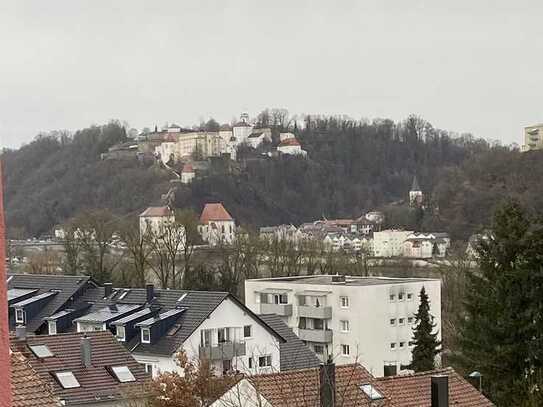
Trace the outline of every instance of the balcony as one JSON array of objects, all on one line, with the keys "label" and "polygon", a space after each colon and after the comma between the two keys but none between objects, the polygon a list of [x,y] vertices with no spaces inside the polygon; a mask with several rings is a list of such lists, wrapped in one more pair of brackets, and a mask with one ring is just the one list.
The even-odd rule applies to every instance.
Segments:
[{"label": "balcony", "polygon": [[307,329],[301,329],[301,327],[298,331],[298,335],[301,340],[309,342],[330,343],[332,342],[332,330],[328,329],[327,330]]},{"label": "balcony", "polygon": [[210,346],[199,346],[199,354],[200,358],[206,359],[214,361],[221,360],[229,360],[235,357],[242,356],[246,356],[246,344],[243,342],[227,342],[216,345]]},{"label": "balcony", "polygon": [[332,319],[332,307],[328,306],[314,307],[316,306],[298,306],[298,315],[301,317],[321,319]]},{"label": "balcony", "polygon": [[292,304],[271,304],[261,303],[260,306],[260,314],[275,314],[281,316],[291,316],[292,314]]}]

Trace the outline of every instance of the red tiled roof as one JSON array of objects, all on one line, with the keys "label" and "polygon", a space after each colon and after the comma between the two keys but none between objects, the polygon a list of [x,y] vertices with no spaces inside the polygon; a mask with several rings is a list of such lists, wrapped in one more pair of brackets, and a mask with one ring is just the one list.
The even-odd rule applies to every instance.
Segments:
[{"label": "red tiled roof", "polygon": [[232,221],[233,219],[230,214],[229,214],[221,203],[209,203],[204,206],[204,208],[200,217],[200,222],[205,224],[211,221]]},{"label": "red tiled roof", "polygon": [[194,172],[194,170],[191,164],[184,164],[182,171],[184,173],[190,173]]},{"label": "red tiled roof", "polygon": [[296,138],[289,138],[287,139],[282,140],[278,146],[278,147],[293,146],[302,146]]},{"label": "red tiled roof", "polygon": [[19,352],[13,352],[11,355],[11,372],[12,394],[12,407],[56,407],[60,405],[60,400],[53,395],[50,385],[41,379],[34,369],[30,365],[24,356]]},{"label": "red tiled roof", "polygon": [[476,407],[491,407],[495,405],[484,397],[477,389],[458,374],[451,368],[446,368],[427,372],[423,372],[410,375],[403,375],[380,378],[376,379],[379,384],[393,401],[395,406],[408,407],[431,407],[431,376],[439,374],[446,374],[449,378],[449,406]]},{"label": "red tiled roof", "polygon": [[[137,362],[132,356],[115,338],[108,330],[104,332],[90,332],[86,333],[91,342],[91,360],[92,366],[87,368],[82,363],[81,358],[80,341],[84,334],[80,333],[74,333],[51,335],[28,336],[26,340],[16,340],[12,342],[12,347],[23,354],[42,380],[50,384],[54,395],[70,404],[75,404],[92,402],[96,403],[126,398],[128,394],[136,397],[145,395],[149,377],[145,372],[143,366]],[[58,383],[51,373],[59,371],[71,371],[80,383],[80,387],[65,389]],[[112,366],[127,366],[137,380],[129,383],[121,383],[106,369]],[[55,356],[38,359],[30,350],[29,345],[46,345]]]},{"label": "red tiled roof", "polygon": [[[319,368],[306,369],[290,371],[279,373],[253,376],[248,378],[258,392],[274,407],[288,407],[292,406],[303,407],[312,407],[320,405],[320,391]],[[361,384],[371,383],[380,392],[380,387],[368,371],[359,364],[336,366],[336,405],[344,407],[359,407],[372,406],[370,399],[360,388]],[[392,403],[386,398],[380,402],[379,407],[393,407]]]},{"label": "red tiled roof", "polygon": [[169,216],[173,216],[173,211],[167,206],[162,206],[158,207],[148,207],[144,212],[139,215],[141,217],[154,217]]}]

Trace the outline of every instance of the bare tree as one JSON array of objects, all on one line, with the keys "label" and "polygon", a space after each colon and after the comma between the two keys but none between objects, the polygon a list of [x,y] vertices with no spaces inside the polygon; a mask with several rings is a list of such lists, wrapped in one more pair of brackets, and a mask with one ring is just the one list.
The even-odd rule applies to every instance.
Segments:
[{"label": "bare tree", "polygon": [[145,286],[149,262],[152,252],[152,245],[150,244],[151,234],[148,228],[143,233],[140,230],[138,222],[129,221],[120,226],[119,232],[121,240],[126,246],[126,250],[129,255],[129,260],[133,270],[133,274],[132,283],[138,287],[142,287]]}]

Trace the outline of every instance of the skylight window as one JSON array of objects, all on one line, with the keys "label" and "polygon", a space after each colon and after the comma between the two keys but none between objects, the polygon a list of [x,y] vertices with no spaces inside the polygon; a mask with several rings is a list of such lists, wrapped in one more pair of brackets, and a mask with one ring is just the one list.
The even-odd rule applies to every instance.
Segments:
[{"label": "skylight window", "polygon": [[364,384],[359,387],[364,391],[364,392],[370,399],[371,400],[379,400],[384,398],[383,396],[373,385],[369,384]]},{"label": "skylight window", "polygon": [[34,353],[35,356],[39,358],[45,358],[54,356],[54,355],[47,346],[48,345],[29,345],[30,350]]},{"label": "skylight window", "polygon": [[63,372],[58,372],[54,373],[54,375],[58,381],[61,386],[65,389],[78,388],[80,387],[80,384],[74,375],[71,371],[67,371]]},{"label": "skylight window", "polygon": [[132,382],[136,381],[135,377],[127,366],[113,366],[112,365],[111,370],[116,379],[121,383]]}]

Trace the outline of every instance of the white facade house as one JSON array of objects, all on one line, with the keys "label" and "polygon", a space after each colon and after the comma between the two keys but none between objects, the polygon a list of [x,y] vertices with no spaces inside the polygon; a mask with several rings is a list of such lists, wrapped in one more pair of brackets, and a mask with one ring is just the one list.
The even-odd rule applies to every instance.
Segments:
[{"label": "white facade house", "polygon": [[403,256],[404,252],[404,241],[414,232],[409,231],[389,229],[384,231],[374,232],[373,237],[374,256],[379,257],[396,257]]},{"label": "white facade house", "polygon": [[289,138],[281,141],[277,147],[277,151],[282,154],[289,155],[295,155],[306,156],[307,152],[301,148],[301,144],[299,142],[296,138]]},{"label": "white facade house", "polygon": [[[154,378],[162,372],[182,372],[176,364],[176,356],[179,351],[184,350],[189,360],[196,361],[203,357],[209,359],[215,371],[220,374],[224,371],[237,371],[247,374],[279,372],[280,368],[280,349],[281,337],[241,306],[239,302],[227,296],[190,335],[184,342],[169,355],[153,351],[153,346],[140,346],[141,350],[135,349],[132,354],[137,361],[147,366]],[[149,341],[154,341],[150,336]]]},{"label": "white facade house", "polygon": [[150,232],[158,236],[162,234],[164,227],[168,224],[175,222],[175,216],[173,211],[167,206],[161,206],[159,207],[151,207],[147,208],[144,212],[139,215],[139,223],[140,233],[142,236]]},{"label": "white facade house", "polygon": [[182,183],[187,184],[191,183],[195,177],[195,172],[191,164],[185,164],[181,172],[180,179]]},{"label": "white facade house", "polygon": [[200,223],[198,228],[203,240],[211,246],[216,246],[222,244],[229,244],[233,242],[235,235],[235,222],[234,220],[221,203],[209,203],[205,205],[200,218]]},{"label": "white facade house", "polygon": [[407,257],[421,258],[444,257],[446,256],[451,244],[450,238],[447,233],[411,233],[406,239],[404,243],[404,256]]},{"label": "white facade house", "polygon": [[271,137],[271,129],[269,128],[262,128],[260,129],[253,129],[251,133],[249,135],[246,141],[251,147],[256,148],[265,141],[271,142],[272,138]]},{"label": "white facade house", "polygon": [[287,324],[324,361],[331,355],[336,364],[360,363],[376,376],[383,376],[385,367],[391,367],[397,371],[403,370],[411,363],[413,345],[412,338],[415,325],[415,314],[418,310],[420,290],[424,287],[430,299],[430,312],[433,317],[439,339],[441,335],[441,281],[436,279],[366,277],[319,275],[245,280],[245,295],[246,305],[256,313],[263,314],[274,313],[281,316]]},{"label": "white facade house", "polygon": [[242,113],[240,117],[240,121],[232,126],[233,137],[235,138],[237,144],[240,144],[246,142],[251,134],[254,126],[249,123],[249,115],[246,113]]}]

